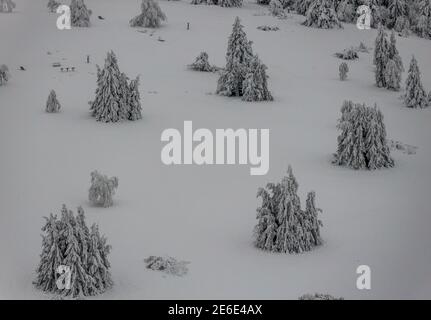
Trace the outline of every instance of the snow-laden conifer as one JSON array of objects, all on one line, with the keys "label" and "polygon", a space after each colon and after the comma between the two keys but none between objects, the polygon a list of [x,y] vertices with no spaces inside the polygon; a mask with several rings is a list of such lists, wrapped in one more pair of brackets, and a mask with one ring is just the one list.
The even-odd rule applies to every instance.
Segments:
[{"label": "snow-laden conifer", "polygon": [[339,66],[339,79],[343,81],[347,79],[347,74],[349,71],[349,70],[348,66],[346,62],[342,62]]},{"label": "snow-laden conifer", "polygon": [[387,40],[385,32],[382,25],[380,25],[377,36],[375,42],[374,58],[373,62],[375,65],[375,79],[377,87],[386,87],[385,72],[386,65],[389,59],[389,44]]},{"label": "snow-laden conifer", "polygon": [[282,19],[286,18],[286,12],[282,4],[279,0],[271,0],[269,4],[269,8],[268,9],[272,16]]},{"label": "snow-laden conifer", "polygon": [[[395,23],[401,19],[404,19],[408,14],[408,8],[407,4],[405,0],[391,0],[388,5],[389,15],[389,20],[388,27],[393,27],[397,24]],[[400,31],[402,30],[398,30],[396,31]]]},{"label": "snow-laden conifer", "polygon": [[129,105],[128,114],[128,120],[135,121],[141,119],[142,119],[142,109],[140,100],[139,85],[140,80],[139,76],[135,79],[130,81],[129,88],[128,107]]},{"label": "snow-laden conifer", "polygon": [[207,72],[211,72],[215,71],[216,68],[210,65],[208,60],[209,58],[208,54],[205,52],[201,52],[196,58],[194,62],[188,66],[191,69],[197,71]]},{"label": "snow-laden conifer", "polygon": [[246,77],[243,83],[243,93],[242,100],[247,101],[272,101],[273,98],[268,88],[266,71],[267,67],[260,60],[257,55],[254,56],[249,65],[247,72]]},{"label": "snow-laden conifer", "polygon": [[404,103],[406,107],[413,108],[424,108],[428,106],[428,98],[426,93],[422,85],[418,64],[416,58],[413,56],[411,60],[409,68],[405,86]]},{"label": "snow-laden conifer", "polygon": [[355,21],[356,14],[354,0],[342,0],[338,5],[336,8],[337,16],[340,21],[350,23]]},{"label": "snow-laden conifer", "polygon": [[388,58],[394,60],[395,63],[400,72],[404,72],[404,68],[401,56],[400,55],[396,46],[396,41],[395,32],[392,30],[390,38],[388,54]]},{"label": "snow-laden conifer", "polygon": [[110,178],[105,175],[101,174],[97,171],[93,171],[91,174],[91,185],[89,191],[89,200],[92,204],[105,207],[109,207],[113,205],[113,196],[118,186],[118,177],[110,177]]},{"label": "snow-laden conifer", "polygon": [[0,66],[0,86],[3,85],[4,85],[9,81],[10,77],[10,75],[9,70],[7,66],[3,64],[3,65]]},{"label": "snow-laden conifer", "polygon": [[386,88],[391,90],[398,91],[399,91],[400,87],[401,77],[401,73],[399,68],[394,60],[390,59],[389,59],[386,65],[385,70],[385,78]]},{"label": "snow-laden conifer", "polygon": [[337,16],[334,6],[334,0],[314,0],[310,6],[306,14],[306,19],[303,24],[306,26],[319,28],[326,29],[331,29],[335,27],[342,28],[342,26]]},{"label": "snow-laden conifer", "polygon": [[45,111],[49,113],[56,113],[60,111],[61,106],[58,100],[57,99],[56,94],[54,90],[51,90],[47,100],[46,105]]},{"label": "snow-laden conifer", "polygon": [[84,0],[71,0],[70,8],[71,16],[71,25],[74,27],[89,27],[90,25],[90,17],[92,13],[92,11],[88,9],[84,2]]},{"label": "snow-laden conifer", "polygon": [[301,15],[306,15],[307,12],[314,0],[297,0],[295,3],[294,7],[296,12]]},{"label": "snow-laden conifer", "polygon": [[421,37],[426,38],[431,38],[431,0],[419,0],[418,5],[417,3],[418,8],[418,12],[417,13],[419,17],[418,16],[417,22],[415,28],[416,33]]},{"label": "snow-laden conifer", "polygon": [[240,19],[236,17],[231,35],[229,36],[228,47],[226,57],[226,67],[218,81],[217,94],[228,96],[243,96],[243,83],[245,79],[250,61],[253,57],[251,42],[247,40],[246,35],[241,24]]},{"label": "snow-laden conifer", "polygon": [[153,0],[142,0],[141,7],[141,14],[131,19],[129,23],[131,27],[140,27],[157,28],[161,26],[161,22],[167,20],[166,16],[161,9],[157,1]]}]

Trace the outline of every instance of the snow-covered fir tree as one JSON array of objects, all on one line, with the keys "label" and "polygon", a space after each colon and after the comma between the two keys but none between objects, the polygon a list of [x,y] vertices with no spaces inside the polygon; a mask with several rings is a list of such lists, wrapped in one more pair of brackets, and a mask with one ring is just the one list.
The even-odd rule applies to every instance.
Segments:
[{"label": "snow-covered fir tree", "polygon": [[56,113],[60,111],[61,106],[58,100],[57,99],[56,94],[54,90],[51,90],[47,100],[46,105],[45,111],[49,113]]},{"label": "snow-covered fir tree", "polygon": [[139,80],[140,82],[139,76],[135,79],[130,81],[129,88],[128,107],[129,105],[128,116],[128,120],[135,121],[141,119],[142,119],[142,109],[140,100],[139,85]]},{"label": "snow-covered fir tree", "polygon": [[16,6],[15,2],[11,0],[0,0],[0,12],[4,12],[11,13]]},{"label": "snow-covered fir tree", "polygon": [[378,28],[380,24],[384,24],[383,18],[384,14],[381,10],[385,8],[381,6],[380,5],[379,0],[366,0],[362,2],[369,7],[371,11],[371,27],[374,28]]},{"label": "snow-covered fir tree", "polygon": [[349,103],[344,102],[342,109],[342,118],[338,126],[341,132],[338,138],[338,146],[336,154],[334,154],[334,164],[345,166],[355,169],[368,169],[372,170],[376,169],[394,167],[394,162],[390,155],[390,150],[387,144],[385,126],[383,120],[383,116],[376,106],[372,107],[368,107],[363,104],[356,104],[353,106]]},{"label": "snow-covered fir tree", "polygon": [[401,77],[401,72],[395,61],[391,59],[389,59],[386,65],[385,70],[385,78],[386,88],[391,90],[398,91],[399,91],[400,87]]},{"label": "snow-covered fir tree", "polygon": [[273,16],[277,17],[281,19],[286,18],[286,12],[282,4],[279,0],[271,0],[269,4],[269,8],[268,9],[272,16]]},{"label": "snow-covered fir tree", "polygon": [[49,0],[47,4],[47,6],[50,12],[56,12],[57,9],[60,5],[60,3],[55,0]]},{"label": "snow-covered fir tree", "polygon": [[266,71],[267,67],[261,62],[257,55],[254,56],[249,65],[245,79],[243,85],[243,93],[242,100],[247,101],[272,101],[273,98],[268,88]]},{"label": "snow-covered fir tree", "polygon": [[142,0],[141,7],[141,14],[131,19],[129,23],[131,27],[140,27],[157,28],[161,26],[161,22],[167,20],[166,16],[161,9],[157,1],[153,0]]},{"label": "snow-covered fir tree", "polygon": [[296,12],[301,15],[306,15],[307,12],[314,0],[296,0],[294,7]]},{"label": "snow-covered fir tree", "polygon": [[71,25],[74,27],[89,27],[90,25],[90,17],[92,13],[92,11],[88,9],[84,2],[84,0],[71,0],[70,8],[71,16]]},{"label": "snow-covered fir tree", "polygon": [[236,17],[233,27],[233,31],[229,38],[226,59],[226,67],[219,79],[216,93],[225,96],[243,96],[243,83],[245,79],[250,61],[253,57],[251,42],[247,40],[246,35],[241,24],[240,19]]},{"label": "snow-covered fir tree", "polygon": [[388,54],[388,58],[394,60],[395,63],[400,72],[404,72],[404,68],[401,56],[400,55],[396,46],[396,41],[395,32],[392,30],[390,38]]},{"label": "snow-covered fir tree", "polygon": [[331,29],[335,27],[342,28],[342,26],[337,16],[334,5],[334,0],[314,0],[310,6],[306,14],[306,19],[302,24],[306,26],[327,29]]},{"label": "snow-covered fir tree", "polygon": [[385,72],[385,68],[388,62],[389,58],[389,43],[382,25],[380,25],[377,36],[375,42],[374,58],[373,62],[375,65],[375,79],[377,87],[386,87]]},{"label": "snow-covered fir tree", "polygon": [[404,99],[404,103],[406,107],[413,108],[424,108],[428,106],[428,98],[421,81],[419,67],[416,58],[413,56],[411,60],[406,81]]},{"label": "snow-covered fir tree", "polygon": [[103,70],[97,66],[97,83],[96,96],[94,101],[90,102],[91,108],[90,107],[91,114],[95,117],[97,121],[108,122],[116,122],[127,119],[129,114],[129,104],[128,106],[129,89],[125,75],[119,71],[117,59],[113,51],[109,51],[107,56]]},{"label": "snow-covered fir tree", "polygon": [[10,75],[9,70],[7,66],[3,64],[3,65],[0,66],[0,86],[3,85],[4,85],[9,81],[10,77]]},{"label": "snow-covered fir tree", "polygon": [[343,81],[347,79],[347,74],[349,71],[349,70],[348,66],[346,62],[342,62],[339,66],[339,77],[341,81]]},{"label": "snow-covered fir tree", "polygon": [[201,52],[199,55],[192,64],[189,65],[189,68],[196,71],[208,72],[212,72],[215,71],[216,68],[210,65],[208,60],[209,58],[208,54],[205,52]]},{"label": "snow-covered fir tree", "polygon": [[257,216],[258,222],[254,229],[255,247],[272,252],[295,253],[299,253],[309,251],[314,247],[323,243],[320,234],[321,221],[316,217],[321,210],[316,208],[315,203],[315,196],[314,192],[310,192],[307,197],[306,206],[305,210],[301,209],[300,199],[297,194],[298,184],[289,165],[287,176],[284,177],[280,183],[270,183],[264,188],[259,189],[257,196],[262,199],[262,204],[257,210]]},{"label": "snow-covered fir tree", "polygon": [[[404,20],[405,20],[408,14],[408,8],[407,4],[405,0],[391,0],[389,3],[388,7],[389,13],[389,20],[388,27],[395,27],[398,21],[398,25],[402,25],[399,21]],[[400,31],[402,30],[398,30],[396,31]]]},{"label": "snow-covered fir tree", "polygon": [[105,175],[101,174],[97,171],[93,171],[91,174],[91,185],[89,191],[89,200],[92,204],[105,207],[109,207],[113,205],[113,196],[118,186],[118,177],[110,177],[110,178]]},{"label": "snow-covered fir tree", "polygon": [[354,0],[342,0],[338,5],[336,8],[337,16],[340,21],[350,23],[355,21],[356,13]]},{"label": "snow-covered fir tree", "polygon": [[243,3],[243,0],[218,0],[218,2],[219,6],[224,7],[242,7]]},{"label": "snow-covered fir tree", "polygon": [[427,38],[431,38],[431,0],[419,0],[417,5],[418,11],[417,13],[419,17],[418,16],[417,22],[415,26],[415,31],[420,37]]},{"label": "snow-covered fir tree", "polygon": [[[42,240],[42,252],[40,256],[40,262],[36,270],[37,275],[34,283],[37,288],[47,293],[76,297],[93,296],[104,292],[111,287],[113,283],[111,277],[109,270],[110,266],[107,255],[109,254],[111,248],[106,243],[106,238],[99,234],[97,225],[93,224],[90,231],[86,224],[84,210],[79,206],[76,218],[73,212],[63,205],[60,218],[52,214],[46,218],[46,222],[42,229],[44,233]],[[57,285],[60,277],[58,266],[65,266],[70,268],[70,288],[66,287],[62,288]]]}]

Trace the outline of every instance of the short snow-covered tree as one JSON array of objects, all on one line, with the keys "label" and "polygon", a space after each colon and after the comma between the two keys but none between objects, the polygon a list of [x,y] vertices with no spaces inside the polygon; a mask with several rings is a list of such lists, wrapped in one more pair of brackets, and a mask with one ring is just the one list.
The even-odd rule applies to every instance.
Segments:
[{"label": "short snow-covered tree", "polygon": [[342,28],[342,26],[337,16],[334,5],[334,0],[314,0],[310,6],[306,14],[306,19],[302,24],[306,26],[319,28],[326,29],[331,29],[335,27]]},{"label": "short snow-covered tree", "polygon": [[57,9],[60,5],[60,3],[55,0],[49,0],[47,4],[47,6],[51,13],[52,12],[56,12]]},{"label": "short snow-covered tree", "polygon": [[243,3],[243,0],[218,0],[218,2],[219,6],[224,7],[242,7]]},{"label": "short snow-covered tree", "polygon": [[269,8],[268,9],[272,16],[273,16],[277,17],[281,19],[286,18],[286,12],[282,4],[279,0],[271,0],[269,4]]},{"label": "short snow-covered tree", "polygon": [[8,67],[5,65],[1,65],[0,68],[0,86],[5,84],[9,81],[10,77],[10,75]]},{"label": "short snow-covered tree", "polygon": [[377,107],[368,107],[363,104],[354,104],[351,102],[344,102],[342,108],[342,117],[338,126],[341,132],[338,138],[338,146],[333,163],[342,166],[346,166],[355,169],[367,169],[372,170],[376,169],[394,167],[394,162],[390,155],[390,150],[387,143],[386,134],[386,129],[383,120],[383,115]]},{"label": "short snow-covered tree", "polygon": [[90,17],[92,13],[92,11],[88,9],[84,2],[84,0],[71,0],[70,8],[71,16],[71,25],[74,27],[89,27],[90,25]]},{"label": "short snow-covered tree", "polygon": [[229,36],[228,47],[226,57],[226,67],[219,79],[216,93],[225,96],[243,96],[243,83],[245,79],[250,61],[253,57],[251,42],[247,40],[246,35],[241,24],[240,19],[236,17],[231,35]]},{"label": "short snow-covered tree", "polygon": [[131,27],[138,27],[157,28],[161,26],[161,22],[167,20],[166,15],[162,11],[157,1],[153,0],[142,0],[141,7],[141,14],[131,19],[129,23]]},{"label": "short snow-covered tree", "polygon": [[262,200],[262,204],[257,210],[257,216],[258,222],[254,229],[255,247],[272,252],[295,253],[301,253],[310,250],[323,243],[320,234],[321,221],[318,218],[318,213],[322,211],[315,206],[315,192],[310,192],[307,197],[305,210],[301,209],[300,199],[297,193],[298,188],[298,184],[290,166],[286,175],[279,184],[270,183],[264,188],[260,188],[257,194]]},{"label": "short snow-covered tree", "polygon": [[110,178],[105,175],[101,174],[97,171],[93,171],[91,174],[91,185],[89,191],[89,200],[92,204],[105,207],[109,207],[113,205],[113,196],[118,186],[118,177],[110,177]]},{"label": "short snow-covered tree", "polygon": [[421,81],[419,67],[416,58],[413,56],[411,60],[406,81],[404,99],[404,103],[406,107],[413,108],[424,108],[428,106],[428,98]]},{"label": "short snow-covered tree", "polygon": [[0,12],[5,12],[9,13],[13,11],[13,10],[16,6],[15,2],[11,0],[0,0]]},{"label": "short snow-covered tree", "polygon": [[210,65],[208,60],[209,56],[208,55],[206,52],[201,52],[199,55],[192,64],[189,65],[189,68],[196,71],[208,72],[212,72],[215,71],[216,68]]},{"label": "short snow-covered tree", "polygon": [[373,62],[375,65],[375,79],[377,87],[386,87],[385,70],[387,64],[389,59],[389,44],[384,30],[382,25],[379,26],[378,34],[375,41],[374,59]]},{"label": "short snow-covered tree", "polygon": [[389,59],[386,65],[385,70],[385,78],[386,88],[391,89],[389,90],[399,91],[400,87],[401,77],[401,72],[395,61],[391,59]]},{"label": "short snow-covered tree", "polygon": [[[52,214],[46,218],[46,222],[42,229],[44,233],[42,237],[42,252],[40,256],[40,262],[36,270],[37,275],[34,283],[37,288],[47,293],[76,297],[93,296],[102,293],[111,288],[113,284],[109,270],[110,266],[108,259],[108,255],[111,249],[106,243],[106,237],[100,236],[96,223],[91,227],[91,231],[86,225],[84,211],[80,206],[76,217],[73,212],[63,205],[60,218]],[[62,287],[57,284],[60,281],[59,266],[64,266],[70,268],[70,288]]]},{"label": "short snow-covered tree", "polygon": [[341,81],[343,81],[347,79],[347,73],[349,72],[349,68],[346,62],[342,62],[339,66],[339,77]]},{"label": "short snow-covered tree", "polygon": [[58,100],[57,99],[56,94],[54,90],[51,90],[47,100],[46,105],[45,111],[49,113],[56,113],[60,111],[61,106]]},{"label": "short snow-covered tree", "polygon": [[261,62],[257,55],[254,56],[249,65],[245,79],[243,83],[243,93],[242,100],[247,101],[272,101],[273,98],[268,88],[266,71],[267,67]]},{"label": "short snow-covered tree", "polygon": [[139,76],[135,79],[130,81],[129,88],[128,107],[129,105],[128,116],[128,120],[135,121],[141,119],[142,119],[142,109],[140,100],[139,85]]}]

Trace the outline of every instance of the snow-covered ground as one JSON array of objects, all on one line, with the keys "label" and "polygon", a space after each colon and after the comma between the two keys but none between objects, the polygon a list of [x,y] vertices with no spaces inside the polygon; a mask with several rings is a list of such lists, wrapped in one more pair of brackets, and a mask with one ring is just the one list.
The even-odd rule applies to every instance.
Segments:
[{"label": "snow-covered ground", "polygon": [[[304,17],[294,15],[285,21],[257,14],[266,10],[250,1],[242,8],[223,8],[212,6],[191,6],[188,1],[159,1],[169,20],[151,36],[128,26],[129,19],[139,13],[138,0],[85,0],[92,11],[92,27],[60,32],[56,27],[57,14],[47,13],[45,0],[16,0],[17,8],[12,14],[0,14],[0,62],[9,66],[13,78],[0,89],[0,258],[0,298],[47,299],[32,284],[40,255],[42,216],[58,212],[64,202],[71,210],[82,204],[89,222],[98,222],[113,248],[110,257],[114,288],[100,297],[105,299],[212,298],[295,299],[305,293],[321,292],[352,299],[397,298],[431,298],[431,214],[429,198],[431,187],[431,110],[411,110],[403,107],[398,93],[375,87],[371,54],[361,53],[358,61],[348,62],[350,70],[347,81],[338,81],[338,66],[341,61],[332,54],[360,42],[373,47],[377,30],[362,31],[349,24],[342,30],[320,30],[301,26]],[[252,235],[259,200],[255,198],[257,188],[271,181],[279,181],[290,163],[300,185],[299,191],[304,205],[306,191],[316,190],[318,207],[322,208],[324,245],[308,253],[296,255],[267,253],[253,248]],[[266,176],[250,176],[248,166],[164,166],[160,159],[162,130],[169,128],[182,129],[184,120],[192,120],[194,128],[270,128],[270,170]],[[331,165],[331,155],[336,149],[336,122],[343,99],[379,105],[385,116],[388,138],[418,147],[416,154],[410,155],[394,149],[395,168],[377,171],[356,171]],[[210,63],[224,67],[227,39],[238,14],[255,51],[268,66],[269,84],[276,101],[269,103],[250,103],[215,95],[217,74],[188,71],[186,67],[202,51],[208,51]],[[99,123],[90,117],[88,101],[93,99],[96,86],[95,63],[102,65],[107,51],[112,49],[118,55],[120,70],[132,77],[140,74],[144,120],[114,124]],[[87,201],[90,173],[93,169],[119,177],[119,187],[112,208],[94,208]],[[431,41],[413,37],[396,39],[406,68],[413,53],[418,60],[424,87],[431,91]],[[188,274],[182,277],[168,276],[145,268],[144,258],[151,255],[167,255],[190,262]],[[372,272],[372,289],[360,291],[356,288],[356,267],[362,264],[370,265]],[[58,115],[43,112],[50,89],[55,89],[63,109]],[[63,73],[51,66],[54,61],[77,68],[75,72]],[[257,27],[265,24],[278,26],[281,30],[274,32],[259,31]],[[84,63],[88,53],[92,63]]]}]

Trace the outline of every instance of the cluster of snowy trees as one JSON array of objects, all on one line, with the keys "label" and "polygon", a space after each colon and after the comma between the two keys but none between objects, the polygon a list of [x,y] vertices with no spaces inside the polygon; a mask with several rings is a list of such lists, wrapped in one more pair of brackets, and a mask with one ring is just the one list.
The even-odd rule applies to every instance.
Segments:
[{"label": "cluster of snowy trees", "polygon": [[218,68],[209,64],[209,57],[207,53],[205,52],[201,52],[194,62],[188,66],[191,70],[199,71],[204,72],[213,72],[217,70],[218,70]]},{"label": "cluster of snowy trees", "polygon": [[88,9],[84,2],[84,0],[71,0],[70,6],[71,20],[71,26],[76,27],[89,27],[90,25],[90,17],[92,13],[92,11]]},{"label": "cluster of snowy trees", "polygon": [[375,46],[373,63],[375,64],[375,79],[377,87],[384,87],[396,91],[400,90],[401,74],[404,70],[402,60],[396,47],[396,40],[394,31],[391,32],[390,41],[387,40],[387,36],[382,25],[381,27],[380,25],[377,37],[375,41]]},{"label": "cluster of snowy trees", "polygon": [[166,15],[162,11],[158,3],[154,0],[142,0],[141,7],[141,14],[131,19],[129,23],[131,27],[140,27],[157,28],[161,26],[161,22],[167,20]]},{"label": "cluster of snowy trees", "polygon": [[110,178],[105,175],[101,174],[97,171],[93,171],[91,174],[91,185],[89,191],[89,201],[94,205],[106,207],[109,207],[113,205],[113,196],[115,193],[115,191],[118,187],[118,177],[110,177]]},{"label": "cluster of snowy trees", "polygon": [[405,106],[411,108],[423,108],[427,107],[431,105],[431,90],[428,95],[428,97],[423,87],[420,76],[420,72],[416,58],[413,56],[411,60],[406,81],[406,85],[405,92],[403,96]]},{"label": "cluster of snowy trees", "polygon": [[117,59],[113,51],[109,51],[107,56],[103,70],[97,65],[97,87],[94,101],[90,102],[91,107],[90,110],[92,115],[97,121],[108,122],[117,122],[123,120],[129,120],[134,121],[142,118],[140,97],[139,90],[139,75],[135,80],[129,81],[126,75],[119,70]]},{"label": "cluster of snowy trees", "polygon": [[[99,228],[97,224],[93,224],[89,229],[86,223],[83,207],[78,208],[76,216],[63,205],[60,218],[52,214],[48,217],[45,217],[46,221],[43,227],[42,252],[40,255],[40,262],[36,270],[37,276],[34,283],[37,288],[47,293],[57,294],[72,297],[93,296],[104,292],[113,286],[113,282],[109,271],[110,265],[108,260],[108,256],[111,250],[111,246],[107,244],[107,239],[99,233]],[[58,282],[61,282],[59,271],[59,266],[65,266],[70,268],[70,288],[63,286],[59,286]]]},{"label": "cluster of snowy trees", "polygon": [[0,66],[0,86],[6,84],[10,78],[10,75],[9,70],[7,66],[3,64],[3,65]]},{"label": "cluster of snowy trees", "polygon": [[241,97],[245,101],[271,101],[273,98],[268,88],[266,71],[267,67],[263,64],[257,56],[253,55],[252,46],[252,42],[248,40],[241,24],[239,17],[236,17],[231,34],[229,38],[226,59],[227,63],[218,81],[216,93],[220,95],[229,96],[236,96]]},{"label": "cluster of snowy trees", "polygon": [[254,231],[255,241],[255,247],[272,252],[295,253],[299,253],[309,251],[314,247],[323,243],[320,234],[321,221],[318,218],[318,213],[322,211],[315,206],[315,192],[309,192],[307,196],[305,210],[302,210],[299,196],[297,194],[298,184],[290,166],[289,166],[287,174],[280,183],[270,183],[264,188],[260,188],[257,195],[262,199],[262,204],[257,210],[257,215],[258,223],[255,227]]},{"label": "cluster of snowy trees", "polygon": [[243,3],[243,0],[192,0],[191,3],[192,4],[197,5],[201,4],[212,5],[217,5],[223,7],[242,7]]},{"label": "cluster of snowy trees", "polygon": [[60,111],[61,106],[57,98],[56,94],[54,90],[51,90],[51,91],[48,97],[45,110],[48,113],[56,113]]},{"label": "cluster of snowy trees", "polygon": [[393,167],[395,163],[391,157],[386,137],[386,129],[383,120],[383,115],[376,105],[373,107],[368,107],[364,104],[354,103],[351,101],[344,101],[341,110],[342,115],[339,121],[338,128],[342,131],[338,137],[338,146],[336,154],[334,154],[334,164],[345,166],[355,169],[368,169],[372,170],[377,169]]},{"label": "cluster of snowy trees", "polygon": [[16,4],[11,0],[0,0],[0,12],[5,12],[9,13],[13,11],[13,10],[16,6]]}]

